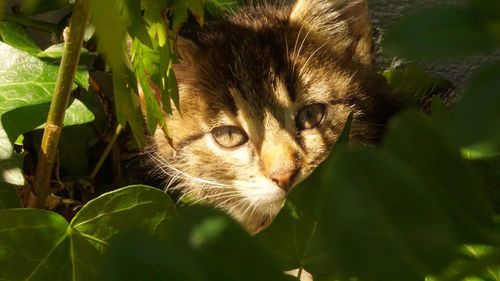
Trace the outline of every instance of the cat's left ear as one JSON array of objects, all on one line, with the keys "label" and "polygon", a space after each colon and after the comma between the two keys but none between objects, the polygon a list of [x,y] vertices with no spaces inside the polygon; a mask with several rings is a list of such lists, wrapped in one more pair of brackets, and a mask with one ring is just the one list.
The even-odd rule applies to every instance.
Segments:
[{"label": "cat's left ear", "polygon": [[308,28],[309,32],[313,32],[322,37],[333,42],[339,48],[352,55],[352,59],[364,64],[371,64],[371,51],[372,45],[371,26],[368,14],[368,6],[365,0],[298,0],[293,7],[290,17],[290,23]]}]

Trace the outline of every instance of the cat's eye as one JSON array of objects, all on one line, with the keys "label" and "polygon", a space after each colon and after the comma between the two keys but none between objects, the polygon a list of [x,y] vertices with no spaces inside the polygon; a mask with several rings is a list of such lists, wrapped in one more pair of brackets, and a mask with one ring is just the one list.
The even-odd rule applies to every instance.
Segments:
[{"label": "cat's eye", "polygon": [[215,141],[221,146],[225,148],[234,148],[238,146],[242,145],[248,141],[248,137],[245,132],[241,128],[234,126],[223,126],[212,129],[211,133]]},{"label": "cat's eye", "polygon": [[301,130],[310,129],[314,128],[319,125],[323,118],[325,114],[325,105],[320,103],[316,103],[305,106],[299,110],[295,118],[297,128]]}]

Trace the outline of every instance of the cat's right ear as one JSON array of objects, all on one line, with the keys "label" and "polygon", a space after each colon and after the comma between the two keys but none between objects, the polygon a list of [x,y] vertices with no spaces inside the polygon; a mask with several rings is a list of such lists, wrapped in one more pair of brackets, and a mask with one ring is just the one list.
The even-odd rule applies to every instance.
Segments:
[{"label": "cat's right ear", "polygon": [[365,0],[297,0],[292,10],[290,17],[290,23],[308,29],[308,32],[312,32],[335,44],[337,48],[341,49],[350,55],[352,55],[352,59],[365,64],[371,64],[371,48],[372,44],[371,31],[371,26],[368,14],[368,6]]},{"label": "cat's right ear", "polygon": [[181,62],[193,63],[195,62],[194,58],[195,58],[200,49],[196,44],[196,43],[189,39],[185,37],[183,37],[179,35],[177,38],[177,53]]}]

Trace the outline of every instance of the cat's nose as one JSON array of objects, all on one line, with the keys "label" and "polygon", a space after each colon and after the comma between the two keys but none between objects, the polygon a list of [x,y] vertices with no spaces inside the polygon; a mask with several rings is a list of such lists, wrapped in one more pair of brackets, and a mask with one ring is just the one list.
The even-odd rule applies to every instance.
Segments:
[{"label": "cat's nose", "polygon": [[289,192],[291,188],[291,184],[297,172],[297,170],[281,173],[274,173],[270,175],[270,179],[274,181],[278,186],[286,192]]}]

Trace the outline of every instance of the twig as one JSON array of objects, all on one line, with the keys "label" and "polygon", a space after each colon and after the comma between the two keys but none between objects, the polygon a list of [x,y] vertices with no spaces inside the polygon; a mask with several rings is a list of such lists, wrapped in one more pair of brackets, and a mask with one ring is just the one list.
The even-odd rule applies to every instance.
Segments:
[{"label": "twig", "polygon": [[111,140],[108,143],[104,151],[98,161],[96,165],[92,171],[90,175],[91,180],[92,179],[96,176],[110,152],[114,144],[122,129],[122,125],[118,124],[114,133]]},{"label": "twig", "polygon": [[73,8],[73,14],[70,22],[68,39],[64,47],[64,51],[56,83],[55,92],[51,104],[43,136],[40,152],[39,151],[34,187],[34,207],[41,208],[45,208],[46,203],[46,199],[50,192],[49,187],[57,150],[63,125],[64,116],[69,100],[82,45],[85,29],[90,16],[88,0],[77,0]]}]

